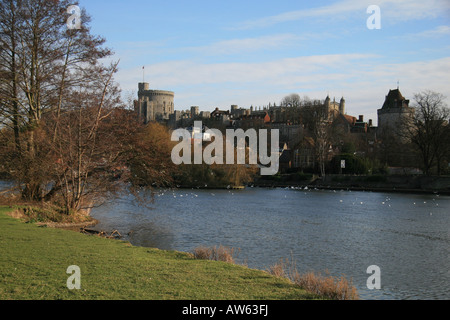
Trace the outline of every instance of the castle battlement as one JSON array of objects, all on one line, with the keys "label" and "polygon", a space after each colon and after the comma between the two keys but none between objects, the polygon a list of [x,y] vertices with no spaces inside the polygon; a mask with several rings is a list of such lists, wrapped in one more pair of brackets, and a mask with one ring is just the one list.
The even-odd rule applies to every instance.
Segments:
[{"label": "castle battlement", "polygon": [[135,109],[139,117],[146,123],[153,121],[157,121],[168,120],[170,115],[174,113],[174,98],[175,94],[171,91],[161,90],[151,90],[149,83],[142,82],[138,84],[138,101],[136,101]]},{"label": "castle battlement", "polygon": [[146,96],[169,96],[174,97],[175,93],[171,91],[159,90],[145,90],[143,91],[139,91],[140,94]]}]

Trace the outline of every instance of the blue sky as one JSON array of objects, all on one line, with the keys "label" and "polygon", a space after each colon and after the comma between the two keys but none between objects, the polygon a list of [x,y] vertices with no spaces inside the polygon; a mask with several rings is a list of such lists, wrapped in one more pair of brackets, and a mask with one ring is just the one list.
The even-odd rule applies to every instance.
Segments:
[{"label": "blue sky", "polygon": [[[107,45],[115,51],[114,60],[120,59],[119,71],[116,78],[125,94],[136,95],[138,81],[144,80],[154,89],[175,91],[175,109],[182,110],[194,105],[202,110],[227,109],[233,104],[248,108],[252,105],[256,107],[280,102],[284,96],[294,93],[314,99],[324,99],[327,95],[338,100],[343,96],[346,100],[347,113],[354,116],[362,115],[377,122],[376,111],[380,108],[389,89],[395,89],[399,80],[401,93],[407,98],[413,100],[413,94],[423,90],[434,90],[450,98],[450,0],[394,0],[279,1],[250,0],[204,1],[80,0],[80,4],[92,17],[91,27],[92,33],[106,37]],[[381,29],[368,30],[366,21],[372,15],[366,11],[369,5],[378,5],[381,11]],[[141,70],[145,65],[145,77]]]}]

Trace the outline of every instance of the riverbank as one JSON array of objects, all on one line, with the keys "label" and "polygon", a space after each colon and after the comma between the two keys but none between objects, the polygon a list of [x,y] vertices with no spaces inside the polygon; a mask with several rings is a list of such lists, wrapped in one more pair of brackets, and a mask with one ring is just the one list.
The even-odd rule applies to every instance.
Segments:
[{"label": "riverbank", "polygon": [[421,193],[426,194],[435,194],[450,195],[450,177],[446,176],[399,175],[329,175],[320,178],[312,175],[305,175],[301,177],[304,179],[296,179],[296,175],[281,175],[281,176],[255,180],[254,187],[271,187],[313,189],[338,190],[364,191],[383,192]]},{"label": "riverbank", "polygon": [[[1,251],[0,274],[1,279],[0,298],[6,300],[73,300],[216,300],[302,300],[311,299],[315,297],[286,279],[273,276],[263,271],[223,262],[194,259],[193,254],[132,246],[127,242],[86,235],[76,232],[40,226],[33,223],[24,223],[5,214],[12,209],[0,207],[0,235]],[[65,272],[70,265],[77,265],[81,272],[81,290],[71,290],[67,289],[67,280],[70,275]]]}]

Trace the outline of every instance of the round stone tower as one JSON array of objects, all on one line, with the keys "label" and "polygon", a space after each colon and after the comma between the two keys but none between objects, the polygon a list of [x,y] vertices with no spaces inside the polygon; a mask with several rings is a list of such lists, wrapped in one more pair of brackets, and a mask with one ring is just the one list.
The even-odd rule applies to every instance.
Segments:
[{"label": "round stone tower", "polygon": [[174,92],[170,91],[158,90],[150,90],[149,83],[139,83],[138,87],[139,89],[138,93],[137,110],[139,117],[143,119],[145,123],[152,121],[161,121],[169,119],[169,115],[174,113]]},{"label": "round stone tower", "polygon": [[397,133],[401,126],[407,125],[409,121],[414,113],[414,109],[409,106],[409,100],[407,100],[403,97],[398,88],[394,90],[390,90],[381,109],[377,110],[378,116],[378,133],[380,134]]}]

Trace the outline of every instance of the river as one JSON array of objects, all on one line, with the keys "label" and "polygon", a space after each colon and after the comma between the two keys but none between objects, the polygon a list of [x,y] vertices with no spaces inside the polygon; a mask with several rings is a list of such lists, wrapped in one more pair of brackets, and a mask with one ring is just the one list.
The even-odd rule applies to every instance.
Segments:
[{"label": "river", "polygon": [[[419,299],[429,300],[450,298],[450,197],[435,195],[320,190],[248,188],[244,190],[200,190],[196,189],[162,190],[155,195],[155,202],[148,208],[138,205],[132,196],[124,196],[93,210],[91,215],[101,222],[95,228],[107,231],[117,230],[134,245],[190,252],[196,247],[222,245],[239,249],[237,261],[250,267],[265,270],[280,260],[287,258],[294,262],[301,273],[311,271],[328,272],[334,276],[345,275],[358,290],[361,299],[380,300],[386,299],[393,300]],[[381,289],[367,289],[367,280],[371,275],[366,269],[374,264],[380,268]]]}]

